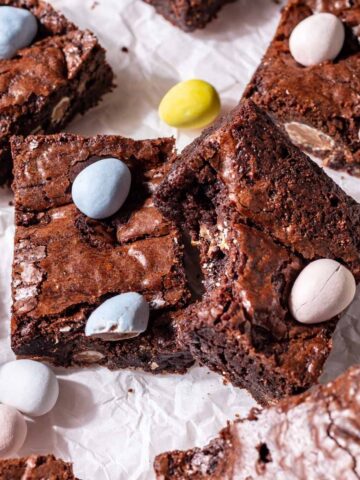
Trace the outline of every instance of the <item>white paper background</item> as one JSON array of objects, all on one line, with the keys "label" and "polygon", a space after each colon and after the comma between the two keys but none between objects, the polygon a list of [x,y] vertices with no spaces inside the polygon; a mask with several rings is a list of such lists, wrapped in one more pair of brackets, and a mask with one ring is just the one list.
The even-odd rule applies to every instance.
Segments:
[{"label": "white paper background", "polygon": [[[50,452],[74,462],[76,475],[83,480],[142,480],[154,478],[152,464],[155,455],[166,450],[204,444],[237,414],[244,415],[254,403],[247,393],[224,384],[221,378],[204,368],[195,367],[185,376],[156,376],[132,371],[110,372],[105,369],[91,369],[80,371],[58,370],[61,386],[60,399],[53,412],[35,421],[29,420],[29,435],[21,454]],[[80,26],[94,31],[108,50],[109,60],[116,73],[117,90],[105,98],[103,102],[84,117],[76,119],[69,127],[69,131],[83,134],[112,133],[138,138],[175,135],[180,149],[199,132],[178,132],[160,123],[157,114],[157,106],[164,93],[176,82],[194,77],[204,79],[214,84],[221,94],[224,111],[235,105],[274,32],[281,8],[270,0],[240,0],[224,9],[217,20],[204,31],[189,35],[172,27],[140,0],[52,0],[53,4]],[[13,232],[13,210],[7,203],[12,199],[9,191],[0,190],[0,363],[13,359],[9,344],[10,272]],[[359,362],[360,325],[357,321],[360,310],[360,295],[343,318],[335,336],[335,349],[328,362],[324,375],[326,380],[341,372],[350,364]],[[360,201],[360,182],[345,175],[330,173],[339,184]],[[122,52],[123,45],[129,49],[129,53]]]}]

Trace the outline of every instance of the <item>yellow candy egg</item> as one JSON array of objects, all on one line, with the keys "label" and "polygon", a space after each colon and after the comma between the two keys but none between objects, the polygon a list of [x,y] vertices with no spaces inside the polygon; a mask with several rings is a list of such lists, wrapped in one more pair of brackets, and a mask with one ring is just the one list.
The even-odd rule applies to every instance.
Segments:
[{"label": "yellow candy egg", "polygon": [[219,96],[215,88],[204,80],[193,79],[178,83],[168,91],[161,101],[159,108],[159,114],[161,119],[170,126],[180,128],[201,128],[213,122],[220,112],[221,105]]}]

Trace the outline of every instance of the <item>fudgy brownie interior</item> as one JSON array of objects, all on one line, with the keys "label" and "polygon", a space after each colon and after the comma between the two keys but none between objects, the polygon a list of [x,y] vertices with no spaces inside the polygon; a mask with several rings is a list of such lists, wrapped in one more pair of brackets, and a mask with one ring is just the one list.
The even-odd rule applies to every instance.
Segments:
[{"label": "fudgy brownie interior", "polygon": [[189,346],[196,359],[230,379],[236,385],[247,388],[260,403],[266,404],[281,397],[301,392],[316,382],[331,348],[331,336],[335,328],[337,319],[321,324],[305,325],[293,320],[288,307],[288,296],[295,278],[308,262],[320,258],[334,258],[349,267],[359,281],[360,275],[359,243],[360,239],[360,206],[343,192],[320,168],[297,149],[269,118],[252,103],[245,101],[186,148],[156,193],[157,204],[164,214],[190,230],[193,243],[199,248],[205,287],[204,299],[191,307],[184,316],[179,318],[177,326],[182,343]]},{"label": "fudgy brownie interior", "polygon": [[[101,136],[86,138],[68,134],[50,136],[14,137],[12,143],[15,177],[14,184],[16,219],[16,230],[13,279],[12,347],[17,355],[48,360],[63,366],[97,363],[113,368],[138,367],[154,372],[169,371],[183,372],[193,361],[187,348],[176,346],[172,317],[187,304],[189,296],[183,265],[183,248],[180,234],[174,223],[165,219],[153,203],[152,193],[168,169],[173,147],[173,139],[135,141],[113,136]],[[113,216],[103,221],[91,220],[80,212],[72,202],[71,187],[76,175],[87,166],[102,157],[113,157],[125,161],[132,173],[132,187],[124,206]],[[150,304],[151,314],[148,330],[135,339],[112,342],[84,336],[85,322],[93,310],[109,297],[129,291],[141,293]]]}]

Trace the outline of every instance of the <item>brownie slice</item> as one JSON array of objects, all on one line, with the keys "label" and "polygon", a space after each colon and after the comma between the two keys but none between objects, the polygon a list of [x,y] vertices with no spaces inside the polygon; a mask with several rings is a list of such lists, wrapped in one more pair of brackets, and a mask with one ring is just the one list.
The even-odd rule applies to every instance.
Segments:
[{"label": "brownie slice", "polygon": [[223,117],[186,148],[156,193],[157,204],[166,216],[185,226],[190,230],[194,246],[198,247],[204,279],[205,293],[201,301],[191,306],[186,315],[180,317],[177,322],[181,343],[188,346],[197,360],[223,375],[236,385],[248,389],[257,401],[265,405],[284,396],[302,392],[316,382],[331,348],[331,336],[336,326],[337,318],[321,324],[307,325],[301,324],[291,317],[288,306],[288,296],[294,280],[307,263],[317,258],[332,258],[344,263],[360,280],[360,205],[348,196],[313,162],[291,143],[286,135],[252,102],[244,101],[228,115]]},{"label": "brownie slice", "polygon": [[175,451],[159,455],[155,461],[155,468],[158,480],[242,480],[246,479],[279,480],[321,479],[332,480],[357,480],[360,476],[360,466],[358,462],[360,455],[360,367],[354,367],[333,382],[325,386],[318,386],[312,391],[283,401],[276,406],[263,410],[253,410],[247,419],[239,420],[228,425],[208,446],[187,451]]},{"label": "brownie slice", "polygon": [[[13,280],[12,348],[18,356],[48,360],[58,365],[66,366],[96,363],[112,368],[140,367],[153,372],[171,371],[184,372],[193,362],[187,348],[176,346],[172,315],[187,303],[189,295],[183,265],[183,249],[179,231],[171,221],[167,221],[153,205],[152,192],[168,170],[168,160],[173,152],[173,139],[135,141],[115,136],[101,136],[86,138],[68,134],[49,136],[12,137],[12,152],[14,163],[14,181],[16,228]],[[103,221],[89,219],[76,208],[71,197],[72,182],[81,170],[101,157],[114,157],[123,160],[132,171],[132,184],[130,194],[123,207],[112,217]],[[126,291],[135,291],[144,295],[151,307],[151,317],[147,331],[135,339],[113,342],[84,336],[84,328],[90,313],[106,299]]]},{"label": "brownie slice", "polygon": [[11,158],[9,144],[10,136],[15,134],[26,135],[33,133],[50,133],[60,131],[76,113],[83,113],[89,108],[97,103],[103,94],[111,90],[113,82],[113,73],[105,59],[105,52],[92,32],[79,30],[62,15],[58,13],[48,4],[40,0],[0,0],[0,6],[7,5],[27,9],[33,13],[38,20],[39,31],[36,39],[30,47],[20,50],[14,58],[7,60],[0,60],[0,126],[0,184],[9,180],[11,175]]},{"label": "brownie slice", "polygon": [[73,473],[72,465],[54,457],[53,455],[42,456],[32,455],[31,456],[22,458],[5,460],[0,459],[0,480],[77,480]]},{"label": "brownie slice", "polygon": [[[245,98],[250,98],[276,118],[279,123],[283,125],[293,141],[304,150],[324,159],[324,165],[336,169],[342,169],[353,175],[360,176],[360,140],[359,136],[360,120],[359,112],[360,108],[360,5],[358,1],[338,0],[340,1],[290,0],[283,10],[281,20],[273,40],[244,94]],[[303,67],[294,60],[289,49],[289,37],[295,26],[306,17],[320,12],[329,12],[338,16],[345,25],[346,35],[344,46],[337,59],[309,67]]]},{"label": "brownie slice", "polygon": [[156,11],[163,16],[174,25],[186,32],[191,32],[195,30],[204,28],[211,20],[215,18],[218,11],[226,4],[236,0],[151,0],[143,0],[147,3],[155,7]]}]

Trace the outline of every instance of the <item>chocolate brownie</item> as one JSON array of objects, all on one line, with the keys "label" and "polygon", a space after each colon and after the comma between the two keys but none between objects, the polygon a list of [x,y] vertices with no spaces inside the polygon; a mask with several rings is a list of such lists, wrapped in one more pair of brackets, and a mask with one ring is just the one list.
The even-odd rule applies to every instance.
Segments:
[{"label": "chocolate brownie", "polygon": [[207,447],[184,451],[176,451],[159,455],[155,461],[155,468],[158,480],[178,480],[182,479],[195,480],[253,480],[257,479],[270,480],[311,480],[315,479],[338,480],[355,480],[360,478],[360,466],[358,462],[360,455],[360,367],[354,367],[333,382],[325,386],[318,386],[310,392],[284,400],[276,406],[263,410],[253,410],[248,418],[230,423]]},{"label": "chocolate brownie", "polygon": [[53,455],[42,456],[32,455],[31,456],[22,458],[5,460],[0,459],[0,480],[77,480],[73,473],[72,465],[54,457]]},{"label": "chocolate brownie", "polygon": [[[49,136],[12,137],[16,223],[15,250],[13,272],[13,297],[12,348],[18,356],[50,361],[63,366],[97,363],[112,368],[139,367],[153,372],[174,371],[183,372],[193,361],[187,348],[176,347],[172,316],[185,305],[189,297],[183,265],[183,250],[180,233],[173,223],[165,219],[153,205],[152,192],[167,170],[174,143],[172,139],[135,141],[115,136],[101,136],[86,138],[68,134]],[[122,208],[112,217],[103,221],[92,220],[81,213],[72,202],[71,191],[72,182],[80,171],[101,157],[114,157],[126,162],[132,173],[132,184],[129,196]],[[147,331],[135,339],[113,342],[84,336],[84,328],[90,313],[106,299],[129,290],[143,294],[150,304],[151,316]]]},{"label": "chocolate brownie", "polygon": [[337,322],[337,318],[325,323],[309,325],[300,324],[291,316],[288,306],[288,296],[295,278],[308,262],[320,258],[332,258],[344,263],[360,281],[360,205],[348,196],[313,162],[291,143],[286,135],[253,102],[243,101],[239,106],[208,129],[184,151],[156,193],[156,202],[165,215],[190,230],[194,246],[199,248],[205,288],[205,294],[200,302],[191,306],[185,315],[179,317],[177,327],[182,344],[189,346],[195,358],[212,369],[222,374],[237,386],[247,388],[260,403],[265,404],[284,396],[302,392],[316,382],[331,348],[331,337]]},{"label": "chocolate brownie", "polygon": [[149,0],[143,0],[147,3],[155,7],[156,11],[163,16],[174,25],[186,32],[191,32],[195,30],[204,28],[211,20],[215,18],[217,13],[224,5],[235,0]]},{"label": "chocolate brownie", "polygon": [[14,58],[7,60],[0,60],[0,92],[1,96],[0,111],[0,184],[9,180],[11,173],[11,158],[9,144],[9,137],[14,134],[27,135],[34,132],[41,133],[50,133],[60,131],[76,113],[83,113],[89,108],[97,103],[103,94],[112,89],[113,73],[105,59],[105,52],[94,35],[88,31],[82,31],[57,12],[48,4],[40,0],[0,0],[0,6],[7,5],[27,9],[34,14],[38,21],[38,35],[30,47],[20,50]]},{"label": "chocolate brownie", "polygon": [[[325,165],[335,169],[343,169],[351,174],[360,176],[360,139],[359,135],[360,123],[360,68],[359,64],[360,54],[360,2],[344,0],[290,0],[282,13],[281,21],[271,44],[245,92],[245,97],[250,98],[276,118],[279,123],[284,126],[294,143],[306,151],[324,159]],[[294,60],[289,49],[289,37],[295,26],[305,18],[319,12],[330,12],[338,16],[345,25],[346,35],[344,46],[337,59],[308,67],[303,67]]]}]

